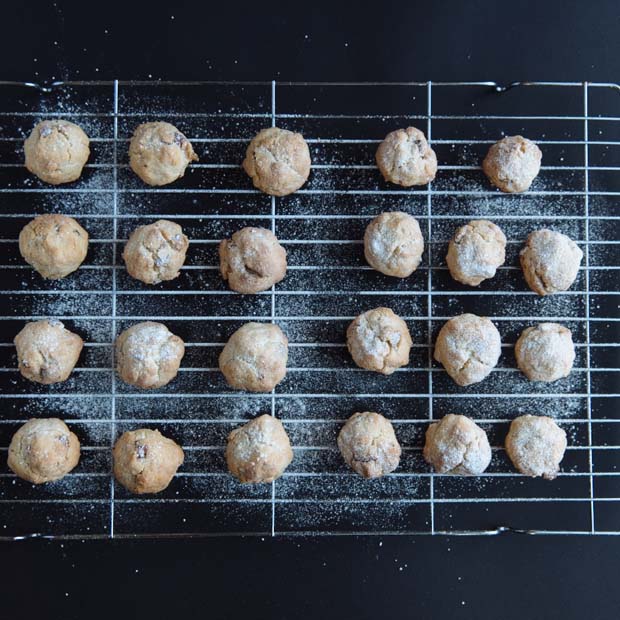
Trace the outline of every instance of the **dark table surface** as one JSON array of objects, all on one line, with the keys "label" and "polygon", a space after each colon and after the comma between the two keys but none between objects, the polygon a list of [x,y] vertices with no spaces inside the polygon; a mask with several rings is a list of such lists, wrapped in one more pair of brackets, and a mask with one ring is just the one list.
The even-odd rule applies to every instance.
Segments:
[{"label": "dark table surface", "polygon": [[[154,541],[27,541],[1,544],[4,576],[0,582],[3,616],[34,619],[36,610],[45,610],[47,618],[99,617],[109,606],[123,617],[136,615],[156,617],[200,611],[201,617],[237,618],[250,613],[255,618],[322,617],[384,617],[393,612],[421,618],[617,618],[620,600],[616,579],[620,537],[551,537],[505,534],[494,537],[390,537],[295,539],[224,538]],[[331,3],[223,3],[175,2],[161,8],[143,3],[15,2],[3,16],[1,79],[39,81],[75,79],[334,80],[344,81],[457,80],[515,80],[620,81],[620,6],[617,1],[471,2],[390,2],[341,6]]]}]

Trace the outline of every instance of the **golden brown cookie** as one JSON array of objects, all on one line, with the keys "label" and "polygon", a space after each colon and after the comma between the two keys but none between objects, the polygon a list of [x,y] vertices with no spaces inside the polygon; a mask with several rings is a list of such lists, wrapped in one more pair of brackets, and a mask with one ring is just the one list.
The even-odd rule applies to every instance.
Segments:
[{"label": "golden brown cookie", "polygon": [[80,454],[80,443],[77,437],[62,420],[55,418],[46,419],[31,419],[19,428],[12,438],[8,453],[8,466],[17,476],[34,484],[39,484],[61,479],[78,465]]},{"label": "golden brown cookie", "polygon": [[483,170],[490,182],[504,192],[511,193],[518,193],[527,191],[539,173],[542,157],[542,153],[535,143],[518,135],[505,137],[491,146],[482,164]]},{"label": "golden brown cookie", "polygon": [[423,132],[413,127],[391,131],[380,144],[376,153],[376,162],[385,180],[406,187],[425,185],[432,181],[435,177],[437,170],[437,159],[434,151],[429,145]]},{"label": "golden brown cookie", "polygon": [[151,224],[140,226],[133,231],[123,251],[123,256],[129,275],[147,284],[155,284],[177,278],[184,263],[189,241],[178,224],[167,220],[159,220]]},{"label": "golden brown cookie", "polygon": [[177,471],[184,461],[184,453],[181,447],[172,440],[162,435],[158,430],[144,429],[139,429],[131,431],[124,432],[116,442],[113,451],[113,467],[116,480],[129,491],[136,494],[157,493],[167,488]]},{"label": "golden brown cookie", "polygon": [[45,214],[37,217],[28,223],[21,231],[19,237],[19,249],[22,256],[40,275],[47,279],[60,279],[77,270],[87,256],[89,236],[76,220],[68,216],[57,214]]},{"label": "golden brown cookie", "polygon": [[79,178],[90,154],[88,137],[78,125],[65,120],[43,120],[36,125],[24,143],[25,161],[25,167],[43,181],[54,185],[72,182]]},{"label": "golden brown cookie", "polygon": [[401,448],[394,432],[391,422],[383,416],[374,412],[357,412],[350,417],[340,431],[337,440],[338,446],[345,462],[357,473],[365,478],[377,478],[392,472],[398,467],[401,454]]},{"label": "golden brown cookie", "polygon": [[409,363],[409,356],[412,340],[406,323],[389,308],[381,307],[360,314],[349,326],[347,332],[347,343],[348,349],[354,361],[359,367],[388,375],[393,373],[397,368],[404,366]]},{"label": "golden brown cookie", "polygon": [[229,434],[227,444],[225,456],[230,473],[243,483],[268,483],[280,477],[293,459],[293,453],[288,436],[281,422],[277,418],[264,414],[235,429]]},{"label": "golden brown cookie", "polygon": [[47,385],[67,380],[76,365],[83,346],[83,341],[78,335],[66,329],[61,321],[50,319],[46,319],[38,321],[27,323],[14,339],[18,361],[19,372],[28,380]]},{"label": "golden brown cookie", "polygon": [[219,357],[219,367],[229,385],[236,389],[257,392],[268,392],[281,382],[286,374],[286,366],[288,355],[288,338],[276,324],[251,322],[245,324],[231,335]]},{"label": "golden brown cookie", "polygon": [[275,235],[267,229],[254,227],[246,227],[234,233],[231,238],[223,240],[219,245],[220,269],[223,278],[228,281],[230,288],[238,293],[252,294],[269,289],[285,277],[287,266],[286,251],[279,243]]},{"label": "golden brown cookie", "polygon": [[169,331],[162,323],[148,321],[135,324],[128,328],[119,335],[116,340],[116,361],[118,374],[124,382],[142,389],[155,389],[166,385],[176,377],[185,351],[183,340]]},{"label": "golden brown cookie", "polygon": [[185,171],[190,162],[199,160],[190,142],[178,129],[168,122],[149,122],[140,125],[136,128],[130,142],[129,151],[130,165],[133,171],[147,184],[153,186],[161,186],[169,184],[184,176]]},{"label": "golden brown cookie", "polygon": [[311,161],[308,146],[302,135],[297,133],[275,127],[271,127],[262,130],[253,138],[249,145],[242,165],[245,171],[251,178],[255,187],[268,194],[278,196],[284,196],[295,192],[307,181],[310,171]]}]

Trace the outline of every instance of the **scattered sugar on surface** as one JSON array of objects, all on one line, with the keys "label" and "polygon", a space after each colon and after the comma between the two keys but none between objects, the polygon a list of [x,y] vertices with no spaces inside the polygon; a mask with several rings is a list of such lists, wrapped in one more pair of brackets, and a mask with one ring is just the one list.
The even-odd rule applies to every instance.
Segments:
[{"label": "scattered sugar on surface", "polygon": [[[338,503],[324,504],[319,512],[313,502],[277,506],[287,513],[287,526],[297,530],[355,528],[374,530],[408,528],[401,505],[390,500],[428,498],[428,477],[402,476],[397,473],[424,473],[424,464],[409,465],[405,455],[396,474],[370,483],[357,478],[342,465],[334,441],[339,425],[328,417],[317,421],[311,399],[298,396],[296,391],[382,394],[415,375],[398,372],[390,379],[353,371],[346,363],[327,372],[305,373],[301,384],[294,371],[276,391],[276,410],[298,450],[288,473],[275,484],[277,498],[336,499]],[[447,242],[456,227],[473,218],[488,217],[503,229],[510,243],[521,243],[532,228],[547,226],[582,242],[586,237],[582,219],[561,219],[562,214],[579,217],[584,213],[583,196],[502,195],[459,196],[459,192],[490,190],[481,171],[440,171],[432,189],[455,193],[432,196],[434,242]],[[366,224],[382,210],[404,210],[419,218],[425,238],[426,194],[423,187],[419,195],[404,193],[378,195],[324,194],[320,198],[307,194],[276,200],[277,213],[297,214],[299,219],[278,219],[277,234],[285,239],[361,239]],[[156,405],[157,417],[187,421],[168,425],[169,434],[182,436],[184,446],[203,446],[207,435],[223,448],[228,431],[242,421],[271,411],[271,398],[239,394],[219,400],[215,408],[204,408],[194,399],[162,398]],[[501,439],[508,426],[502,421],[527,413],[556,417],[567,433],[569,446],[587,446],[586,425],[587,409],[585,398],[520,398],[540,392],[540,384],[529,384],[512,398],[497,399],[481,426]],[[92,217],[112,214],[113,204],[111,168],[91,168],[75,187],[99,192],[54,191],[36,196],[36,212],[62,212],[77,216],[95,240],[112,238],[112,219]],[[350,316],[352,305],[374,304],[375,298],[361,298],[355,294],[329,297],[325,292],[342,292],[343,273],[331,268],[303,286],[314,294],[276,297],[278,316]],[[60,290],[54,295],[24,295],[11,311],[17,315],[58,316],[111,316],[111,295],[86,295]],[[102,408],[101,399],[111,399],[107,393],[79,396],[68,392],[60,407],[86,447],[108,447],[111,439],[110,409]],[[584,294],[540,299],[533,295],[503,296],[497,314],[503,316],[584,317]],[[203,238],[218,239],[236,229],[238,223],[204,219],[200,215],[239,209],[240,201],[233,196],[184,193],[183,197]],[[270,489],[247,491],[229,479],[220,462],[222,486],[210,491],[214,498],[242,499],[246,492],[263,494],[266,503],[251,511],[246,503],[225,504],[222,511],[248,530],[262,529],[263,520],[268,525]],[[233,300],[221,295],[162,297],[140,295],[131,300],[132,315],[158,315],[161,307],[180,309],[198,299],[202,314],[237,314],[226,309]],[[185,119],[171,118],[187,136],[220,137],[224,133],[249,139],[268,119]],[[69,476],[46,490],[32,489],[33,497],[108,498],[109,464],[103,459],[97,473],[104,474],[101,487],[97,477]],[[395,190],[382,184],[375,170],[314,169],[308,188],[327,191],[354,187]],[[280,321],[293,342],[344,342],[345,319],[335,326],[323,321]],[[333,153],[323,144],[311,143],[324,162],[350,165],[372,163],[375,145],[361,145]],[[463,498],[519,492],[512,482],[506,492],[488,490],[496,480],[486,477],[449,480],[451,496]],[[66,98],[55,109],[83,126],[91,138],[110,137],[111,119],[70,116],[85,109]],[[124,213],[146,214],[177,203],[176,198],[134,193],[122,196],[120,206]],[[531,188],[535,191],[560,191],[574,188],[580,172],[555,174],[544,171]],[[229,172],[194,168],[188,172],[189,187],[204,188],[230,186]],[[63,518],[93,529],[97,511],[108,511],[108,505],[66,504]],[[464,145],[445,145],[451,164],[472,164],[480,157],[478,150]],[[396,423],[404,448],[420,448],[423,436],[409,427],[425,428],[425,424]],[[206,529],[184,505],[179,503],[177,527],[180,531],[198,531]],[[442,297],[442,307],[475,311],[482,298],[455,296]],[[180,100],[172,95],[145,111],[136,104],[147,120],[167,115]],[[590,224],[590,239],[614,239],[613,221],[597,221]],[[123,411],[148,421],[152,399],[137,399]],[[348,255],[327,261],[320,253],[306,254],[316,267],[350,266]],[[199,144],[199,148],[234,162],[238,152],[227,146]],[[214,485],[210,479],[185,478],[190,498]],[[270,307],[249,303],[243,306],[243,315],[270,320]],[[427,390],[427,374],[422,372],[407,394],[412,401]],[[500,373],[499,391],[510,396],[518,373]],[[362,285],[364,290],[393,291],[395,283],[373,281],[372,272]],[[23,399],[23,416],[43,414],[35,399]],[[308,212],[316,216],[343,213],[364,217],[338,220],[305,219]],[[512,320],[496,322],[504,340],[514,340]],[[454,400],[454,406],[475,417],[475,399]],[[112,338],[110,322],[102,317],[96,330],[99,339]],[[103,142],[93,142],[93,152],[100,151],[102,164],[112,162]],[[121,118],[123,140],[130,135],[135,118]],[[121,93],[121,110],[136,109],[135,99]],[[124,238],[134,221],[120,219],[119,238]],[[48,521],[55,531],[61,531],[62,519],[53,513]],[[204,424],[194,422],[204,417],[219,430],[206,433]],[[575,323],[574,340],[584,342],[582,324]],[[575,372],[568,380],[581,393],[583,385]],[[407,284],[426,279],[426,271],[420,269]],[[224,111],[242,114],[247,109],[242,103]],[[585,473],[586,461],[571,466],[570,471]],[[546,494],[562,496],[560,487],[549,486]],[[402,301],[417,313],[413,296]],[[516,251],[506,266],[519,267]],[[24,187],[39,187],[35,179],[27,178]],[[95,280],[83,280],[81,289],[96,285]],[[347,417],[335,404],[333,416]],[[610,207],[592,200],[599,212]],[[293,385],[295,396],[281,398]],[[412,367],[423,366],[423,361],[412,358]],[[575,290],[584,290],[584,280],[578,280]],[[90,421],[72,425],[72,418]],[[267,94],[261,103],[268,112]],[[21,284],[25,290],[30,284],[25,277]],[[278,288],[288,291],[286,279]],[[500,457],[501,450],[494,452],[494,461]],[[425,342],[425,332],[416,342]],[[119,158],[124,159],[122,143]]]}]

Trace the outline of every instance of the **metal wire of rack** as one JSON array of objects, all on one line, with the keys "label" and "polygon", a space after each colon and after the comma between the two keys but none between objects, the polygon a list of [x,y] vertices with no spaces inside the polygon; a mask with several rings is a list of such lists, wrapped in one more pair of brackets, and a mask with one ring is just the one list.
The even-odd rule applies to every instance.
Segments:
[{"label": "metal wire of rack", "polygon": [[[503,86],[492,82],[462,83],[126,82],[59,82],[48,86],[0,82],[0,190],[3,232],[0,394],[0,449],[5,453],[13,431],[29,417],[56,416],[67,420],[82,441],[80,466],[61,482],[35,487],[13,477],[4,462],[0,473],[1,537],[54,536],[65,538],[245,534],[498,534],[503,532],[617,534],[620,511],[617,278],[619,249],[617,206],[620,200],[620,86],[613,84],[522,82]],[[288,377],[270,394],[241,394],[228,389],[217,369],[217,354],[230,333],[247,320],[276,321],[291,340]],[[188,343],[182,369],[176,380],[157,392],[139,392],[115,379],[111,342],[128,324],[145,319],[161,320]],[[113,482],[109,450],[120,432],[140,426],[156,427],[183,445],[187,461],[169,488],[158,496],[134,497]],[[491,317],[502,334],[503,352],[499,367],[482,384],[458,389],[432,359],[433,338],[445,320],[465,310]],[[271,124],[302,132],[310,145],[314,165],[309,183],[292,197],[272,198],[255,191],[239,167],[247,143],[256,131]],[[274,230],[289,253],[289,273],[276,288],[252,297],[229,292],[217,272],[217,242],[244,225],[260,225]],[[296,457],[284,476],[271,485],[242,486],[227,474],[223,457],[224,438],[233,427],[265,411],[282,418],[293,444]],[[35,215],[51,211],[74,215],[91,234],[89,258],[79,271],[62,281],[46,283],[21,261],[16,242],[19,229]],[[21,141],[37,121],[54,115],[79,123],[91,137],[92,156],[80,182],[54,188],[38,182],[22,168]],[[27,382],[17,373],[12,339],[26,320],[56,316],[87,342],[80,365],[66,383],[46,388]],[[414,340],[411,364],[388,378],[358,370],[347,356],[343,333],[358,312],[381,305],[390,306],[407,321]],[[469,414],[487,431],[495,451],[490,469],[475,479],[432,474],[420,455],[427,424],[449,412]],[[177,184],[158,189],[146,188],[127,169],[127,142],[136,124],[155,119],[170,120],[190,138],[200,158]],[[127,277],[120,258],[123,241],[136,225],[162,217],[180,222],[191,240],[187,264],[178,280],[149,288]],[[334,441],[339,427],[352,412],[377,409],[392,420],[404,451],[398,471],[372,483],[357,478],[342,464]],[[366,267],[360,243],[366,223],[381,210],[406,210],[419,219],[427,244],[422,265],[410,278],[397,282]],[[524,284],[518,265],[518,249],[529,231],[545,225],[569,234],[584,250],[584,263],[574,287],[565,294],[539,299]],[[569,445],[559,478],[551,482],[526,478],[515,473],[501,447],[510,419],[526,412],[551,414],[569,434]],[[465,288],[449,278],[443,257],[454,228],[474,217],[487,217],[502,226],[509,240],[506,265],[478,290]],[[552,384],[530,384],[517,372],[511,345],[524,327],[545,318],[563,323],[572,329],[578,355],[571,377]],[[406,190],[384,184],[374,164],[374,149],[389,130],[411,124],[425,130],[440,162],[438,177],[429,187]],[[543,150],[543,170],[529,193],[511,196],[501,194],[487,185],[479,165],[487,147],[503,135],[519,133],[536,140]]]}]

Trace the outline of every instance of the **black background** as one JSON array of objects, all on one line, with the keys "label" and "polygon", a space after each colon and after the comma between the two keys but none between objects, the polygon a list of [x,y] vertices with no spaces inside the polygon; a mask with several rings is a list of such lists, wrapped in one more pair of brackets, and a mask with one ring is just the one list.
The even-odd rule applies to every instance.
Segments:
[{"label": "black background", "polygon": [[[291,539],[224,538],[153,541],[27,541],[1,544],[0,616],[31,619],[44,610],[47,618],[99,617],[105,610],[121,617],[190,617],[237,618],[249,613],[254,618],[321,617],[386,617],[391,614],[422,618],[614,618],[620,616],[620,593],[617,584],[619,538],[547,537],[506,534],[495,537],[394,537]],[[0,49],[3,67],[0,79],[46,81],[66,79],[342,80],[489,80],[620,81],[620,5],[617,0],[586,2],[439,2],[327,3],[209,2],[197,0],[158,6],[136,2],[11,2],[4,5]]]}]

